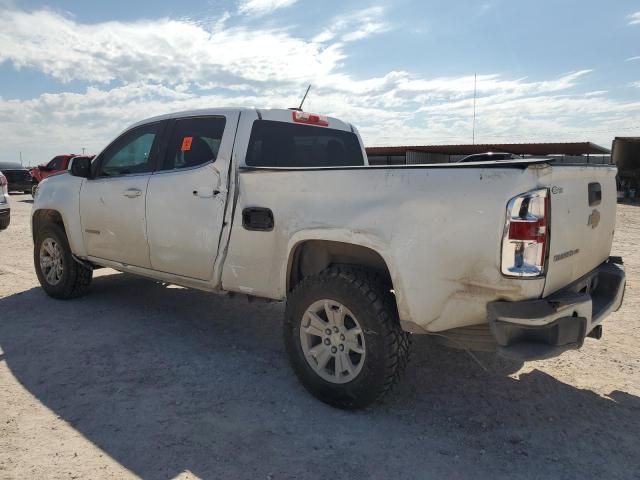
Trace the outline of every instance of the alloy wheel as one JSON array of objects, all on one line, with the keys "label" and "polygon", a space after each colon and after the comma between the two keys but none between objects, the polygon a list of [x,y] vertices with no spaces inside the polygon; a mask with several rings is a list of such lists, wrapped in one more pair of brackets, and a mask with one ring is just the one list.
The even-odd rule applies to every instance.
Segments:
[{"label": "alloy wheel", "polygon": [[53,286],[59,284],[62,279],[64,271],[63,253],[58,242],[52,238],[46,238],[41,244],[39,260],[41,271],[47,282],[48,283]]},{"label": "alloy wheel", "polygon": [[347,383],[355,379],[362,369],[365,361],[366,351],[364,333],[356,317],[349,309],[339,302],[327,299],[323,299],[315,302],[307,308],[303,316],[300,331],[300,338],[303,352],[308,363],[315,372],[326,381],[337,384]]}]

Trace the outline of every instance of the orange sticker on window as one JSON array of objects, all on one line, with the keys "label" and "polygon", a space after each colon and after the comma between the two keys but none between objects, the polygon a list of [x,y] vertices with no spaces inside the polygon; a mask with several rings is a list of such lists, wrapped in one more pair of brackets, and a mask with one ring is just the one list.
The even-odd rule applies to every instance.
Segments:
[{"label": "orange sticker on window", "polygon": [[193,137],[184,137],[183,140],[181,148],[181,151],[186,152],[184,151],[189,151],[191,148]]}]

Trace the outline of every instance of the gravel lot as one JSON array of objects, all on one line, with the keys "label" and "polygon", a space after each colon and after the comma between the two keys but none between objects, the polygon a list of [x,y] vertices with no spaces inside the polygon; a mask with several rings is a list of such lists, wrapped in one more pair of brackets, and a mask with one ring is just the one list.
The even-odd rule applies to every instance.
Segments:
[{"label": "gravel lot", "polygon": [[339,412],[318,402],[304,391],[289,368],[281,340],[282,305],[227,298],[160,284],[105,269],[96,272],[91,294],[71,302],[53,301],[40,290],[32,266],[32,244],[28,225],[31,202],[28,196],[12,196],[12,224],[0,237],[0,478],[143,478],[156,479],[216,478],[261,479],[338,477],[343,478],[640,478],[640,295],[637,278],[640,265],[640,207],[620,206],[614,253],[624,256],[629,280],[624,307],[606,321],[602,341],[588,339],[584,348],[541,363],[514,364],[489,354],[478,355],[488,370],[483,370],[466,353],[442,348],[426,337],[415,338],[413,358],[403,384],[382,404],[358,413]]}]

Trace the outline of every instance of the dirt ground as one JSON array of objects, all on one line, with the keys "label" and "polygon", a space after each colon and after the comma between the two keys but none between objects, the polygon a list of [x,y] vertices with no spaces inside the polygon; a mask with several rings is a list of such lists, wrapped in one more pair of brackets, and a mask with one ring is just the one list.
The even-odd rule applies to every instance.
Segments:
[{"label": "dirt ground", "polygon": [[281,340],[282,304],[253,303],[160,284],[104,269],[97,272],[90,295],[71,302],[50,300],[39,287],[32,266],[32,246],[28,223],[31,204],[28,196],[12,196],[12,224],[0,237],[0,479],[79,478],[141,478],[156,479],[231,478],[235,479],[394,478],[640,478],[640,283],[640,207],[620,206],[614,253],[625,257],[629,284],[623,309],[606,320],[603,340],[587,340],[584,348],[547,361],[517,365],[488,354],[478,355],[489,371],[484,371],[464,352],[449,350],[422,336],[414,340],[413,358],[403,383],[381,404],[359,413],[340,412],[317,401],[304,391],[289,368]]}]

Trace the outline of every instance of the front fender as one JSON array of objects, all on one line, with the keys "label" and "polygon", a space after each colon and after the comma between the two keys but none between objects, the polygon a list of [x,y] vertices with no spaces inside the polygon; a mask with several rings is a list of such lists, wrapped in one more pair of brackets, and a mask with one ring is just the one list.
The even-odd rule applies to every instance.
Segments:
[{"label": "front fender", "polygon": [[48,211],[57,212],[62,219],[71,251],[76,255],[82,257],[87,255],[83,238],[79,206],[80,192],[84,179],[66,174],[51,176],[44,180],[39,184],[32,208],[32,228],[37,212]]}]

